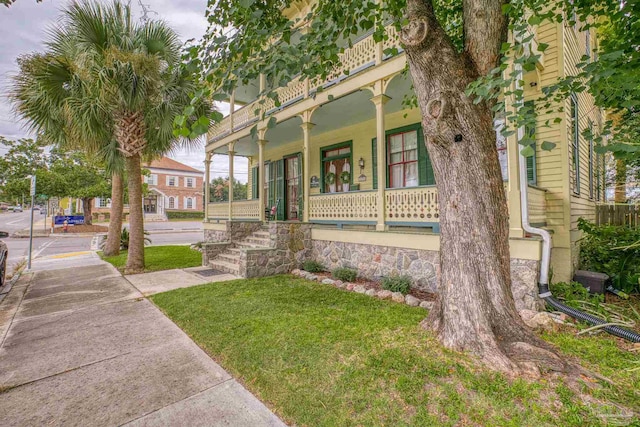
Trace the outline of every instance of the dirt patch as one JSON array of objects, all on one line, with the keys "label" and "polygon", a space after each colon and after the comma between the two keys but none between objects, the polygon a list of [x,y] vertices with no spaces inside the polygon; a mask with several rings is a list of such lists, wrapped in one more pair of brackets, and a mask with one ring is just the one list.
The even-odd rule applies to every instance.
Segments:
[{"label": "dirt patch", "polygon": [[[413,296],[421,300],[430,301],[435,301],[436,295],[432,293],[413,288],[411,288],[408,294]],[[370,280],[359,277],[357,277],[355,281],[351,282],[356,284],[363,285],[366,289],[383,290],[380,282]],[[332,276],[330,272],[322,272],[318,273],[312,273],[320,277],[325,278],[329,278],[335,280]]]},{"label": "dirt patch", "polygon": [[[108,232],[108,227],[101,225],[75,225],[68,227],[68,234],[75,233],[82,233],[103,232]],[[64,234],[62,227],[55,227],[54,230],[54,234]]]}]

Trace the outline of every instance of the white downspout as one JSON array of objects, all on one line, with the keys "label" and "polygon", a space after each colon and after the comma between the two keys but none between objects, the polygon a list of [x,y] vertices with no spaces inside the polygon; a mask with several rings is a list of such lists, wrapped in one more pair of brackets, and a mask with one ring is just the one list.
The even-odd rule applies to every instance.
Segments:
[{"label": "white downspout", "polygon": [[[517,143],[516,148],[518,151],[518,159],[520,188],[522,227],[525,232],[541,236],[543,241],[539,280],[539,284],[547,286],[549,281],[549,272],[551,249],[551,236],[548,231],[541,228],[532,227],[529,222],[528,205],[528,181],[526,163],[526,157],[522,155],[521,150],[520,141],[524,139],[525,133],[525,126],[520,126],[517,130]],[[523,73],[521,64],[516,63],[514,66],[517,73],[516,84],[516,90],[522,90]],[[542,299],[551,295],[551,293],[547,291],[539,295]],[[516,108],[519,109],[523,106],[523,101],[516,101]]]}]

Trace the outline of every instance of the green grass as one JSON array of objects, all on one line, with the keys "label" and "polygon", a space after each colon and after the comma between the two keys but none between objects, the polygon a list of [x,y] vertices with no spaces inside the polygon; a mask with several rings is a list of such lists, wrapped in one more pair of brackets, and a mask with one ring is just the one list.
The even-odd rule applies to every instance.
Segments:
[{"label": "green grass", "polygon": [[[193,250],[187,245],[177,245],[173,246],[155,246],[145,247],[145,271],[148,272],[173,269],[195,267],[202,265],[202,256],[200,252]],[[123,270],[126,264],[127,256],[127,251],[121,251],[119,255],[108,257],[103,256],[101,252],[99,253],[102,258],[113,265],[120,270]]]},{"label": "green grass", "polygon": [[522,379],[511,380],[478,367],[469,357],[446,350],[418,324],[426,316],[424,310],[347,292],[290,276],[275,277],[216,283],[154,295],[151,299],[204,349],[290,425],[309,426],[420,426],[443,425],[528,426],[558,425],[567,426],[600,425],[605,422],[596,414],[618,412],[613,403],[640,410],[638,374],[625,371],[635,356],[617,348],[613,340],[606,338],[571,338],[571,333],[560,333],[549,339],[555,342],[568,354],[580,356],[589,367],[615,380],[616,386],[604,386],[583,392],[593,400],[588,404],[556,378],[550,377],[533,383]]}]

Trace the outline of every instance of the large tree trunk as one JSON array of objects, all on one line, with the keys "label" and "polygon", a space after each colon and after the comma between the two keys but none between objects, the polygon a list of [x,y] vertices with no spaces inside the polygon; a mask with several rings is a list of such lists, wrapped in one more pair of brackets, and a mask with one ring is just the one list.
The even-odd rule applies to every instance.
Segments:
[{"label": "large tree trunk", "polygon": [[[468,85],[497,64],[502,36],[506,28],[501,10],[501,1],[489,0],[465,1],[465,23],[466,41],[464,53],[458,53],[436,20],[431,3],[427,0],[409,0],[407,8],[408,25],[404,27],[401,36],[407,54],[414,87],[423,116],[422,122],[426,144],[433,166],[439,195],[441,236],[440,251],[441,272],[438,298],[424,325],[435,332],[445,347],[475,354],[489,367],[505,372],[536,373],[542,363],[546,369],[565,370],[566,366],[550,345],[537,338],[524,324],[516,310],[511,290],[507,205],[495,142],[495,134],[490,106],[483,102],[476,105],[464,92]],[[488,22],[466,22],[469,14],[480,17]],[[466,10],[468,3],[475,3],[472,13]]]},{"label": "large tree trunk", "polygon": [[616,162],[615,187],[614,198],[615,203],[626,203],[627,201],[626,189],[627,173],[627,166],[625,161],[621,159],[617,159]]},{"label": "large tree trunk", "polygon": [[123,202],[123,179],[121,175],[115,172],[112,176],[112,183],[111,204],[109,228],[106,242],[103,251],[105,256],[111,256],[118,255],[120,250],[120,241],[122,226]]},{"label": "large tree trunk", "polygon": [[92,209],[91,205],[94,198],[92,197],[85,197],[87,198],[82,198],[84,221],[85,226],[86,225],[92,225]]},{"label": "large tree trunk", "polygon": [[144,220],[142,206],[142,189],[141,170],[140,155],[136,154],[126,158],[126,168],[128,184],[129,206],[129,228],[130,236],[127,260],[125,271],[128,275],[144,271]]}]

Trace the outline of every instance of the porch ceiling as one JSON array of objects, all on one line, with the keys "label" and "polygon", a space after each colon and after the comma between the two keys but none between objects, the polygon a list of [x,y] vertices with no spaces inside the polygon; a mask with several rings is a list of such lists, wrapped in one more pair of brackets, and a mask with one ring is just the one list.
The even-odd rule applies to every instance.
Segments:
[{"label": "porch ceiling", "polygon": [[[322,105],[316,109],[312,116],[312,121],[315,125],[311,131],[311,137],[313,142],[313,137],[330,131],[362,122],[375,119],[375,106],[370,100],[372,93],[368,90],[364,89],[349,94]],[[268,148],[274,148],[291,143],[295,141],[300,141],[302,146],[303,131],[300,126],[302,122],[299,117],[294,117],[279,123],[273,128],[267,130],[266,137],[268,144]],[[385,114],[390,114],[402,110],[402,101],[405,95],[411,92],[411,81],[408,76],[398,75],[391,80],[387,88],[386,94],[391,98],[385,105]],[[235,153],[240,156],[258,156],[258,143],[249,135],[238,140],[235,145]],[[215,150],[219,155],[228,153],[228,148],[224,146]]]}]

